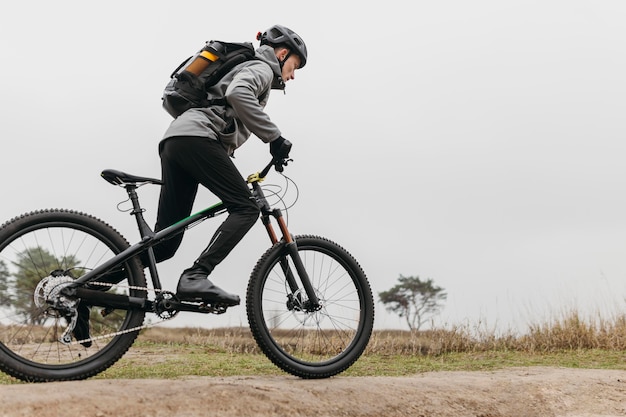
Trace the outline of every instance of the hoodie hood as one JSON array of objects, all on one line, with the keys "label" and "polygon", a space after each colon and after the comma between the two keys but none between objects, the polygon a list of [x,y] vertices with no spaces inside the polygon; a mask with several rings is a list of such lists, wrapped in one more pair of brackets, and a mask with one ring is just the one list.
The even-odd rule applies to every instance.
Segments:
[{"label": "hoodie hood", "polygon": [[263,45],[256,50],[256,58],[268,64],[272,70],[274,74],[274,79],[272,83],[272,89],[285,90],[285,83],[282,77],[282,70],[279,62],[274,52],[274,48],[268,45]]}]

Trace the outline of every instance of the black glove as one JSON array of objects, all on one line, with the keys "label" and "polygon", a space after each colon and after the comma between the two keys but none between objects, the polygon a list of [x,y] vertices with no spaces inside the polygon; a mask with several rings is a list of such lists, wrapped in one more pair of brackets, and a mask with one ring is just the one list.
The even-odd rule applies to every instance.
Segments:
[{"label": "black glove", "polygon": [[288,158],[292,145],[292,143],[281,136],[280,136],[275,140],[270,143],[270,152],[274,159],[284,159]]}]

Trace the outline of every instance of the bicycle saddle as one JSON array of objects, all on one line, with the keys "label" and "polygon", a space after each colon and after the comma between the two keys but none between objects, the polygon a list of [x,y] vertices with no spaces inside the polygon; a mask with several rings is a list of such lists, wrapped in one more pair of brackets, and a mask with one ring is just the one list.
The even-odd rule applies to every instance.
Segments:
[{"label": "bicycle saddle", "polygon": [[114,185],[141,184],[149,183],[154,184],[162,185],[163,183],[161,180],[147,177],[138,176],[130,174],[125,173],[121,171],[111,169],[107,169],[101,172],[101,176],[108,182]]}]

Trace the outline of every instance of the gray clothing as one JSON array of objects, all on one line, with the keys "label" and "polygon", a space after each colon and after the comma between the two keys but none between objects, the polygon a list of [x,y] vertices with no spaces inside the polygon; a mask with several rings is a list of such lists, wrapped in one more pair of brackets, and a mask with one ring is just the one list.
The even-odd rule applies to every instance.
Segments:
[{"label": "gray clothing", "polygon": [[266,143],[271,142],[281,136],[281,132],[264,111],[272,88],[285,88],[281,75],[281,69],[272,47],[265,45],[256,50],[257,59],[241,63],[228,73],[214,86],[208,90],[208,99],[226,98],[227,106],[215,105],[205,108],[192,108],[183,113],[171,123],[165,134],[163,139],[184,136],[191,136],[209,138],[220,141],[230,156],[239,147],[253,134]]}]

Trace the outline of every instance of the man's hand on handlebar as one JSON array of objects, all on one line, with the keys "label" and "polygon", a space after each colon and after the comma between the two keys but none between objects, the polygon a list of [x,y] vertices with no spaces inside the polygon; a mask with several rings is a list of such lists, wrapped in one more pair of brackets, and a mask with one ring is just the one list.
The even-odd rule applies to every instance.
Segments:
[{"label": "man's hand on handlebar", "polygon": [[284,168],[287,164],[289,160],[289,153],[292,147],[292,143],[281,136],[280,136],[275,140],[270,143],[270,152],[273,157],[273,164],[277,172],[283,172]]},{"label": "man's hand on handlebar", "polygon": [[285,159],[289,157],[289,153],[292,147],[292,143],[281,136],[280,136],[270,143],[270,152],[274,159]]}]

